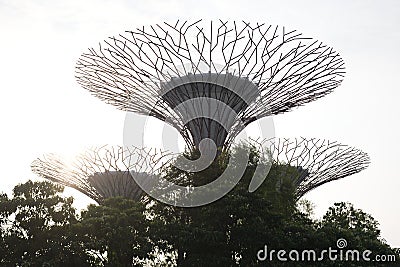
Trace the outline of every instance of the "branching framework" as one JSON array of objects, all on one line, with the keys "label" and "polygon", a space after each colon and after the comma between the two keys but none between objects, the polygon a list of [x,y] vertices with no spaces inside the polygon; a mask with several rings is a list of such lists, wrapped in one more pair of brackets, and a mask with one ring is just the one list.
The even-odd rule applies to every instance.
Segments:
[{"label": "branching framework", "polygon": [[[40,159],[35,160],[32,164],[33,172],[44,178],[75,189],[81,192],[99,203],[108,197],[122,196],[139,201],[145,194],[132,177],[133,174],[144,176],[150,188],[157,185],[151,184],[156,175],[160,175],[162,168],[174,158],[174,154],[154,150],[105,146],[88,150],[82,154],[71,164],[53,154],[49,154]],[[280,168],[284,177],[290,177],[295,187],[295,194],[298,199],[311,190],[325,183],[346,177],[364,170],[370,163],[369,156],[364,152],[355,148],[335,142],[313,138],[308,139],[304,138],[289,139],[285,138],[275,138],[260,142],[250,141],[252,145],[261,148],[260,153],[268,153],[272,158],[272,163],[276,166],[286,166],[290,168]],[[291,167],[297,168],[295,173]]]},{"label": "branching framework", "polygon": [[70,164],[65,160],[56,155],[52,154],[45,155],[42,159],[38,158],[31,165],[33,172],[44,178],[75,189],[81,192],[100,204],[105,199],[111,197],[122,196],[139,201],[144,195],[144,191],[137,184],[131,176],[135,174],[147,178],[146,182],[151,183],[154,176],[159,174],[163,166],[169,162],[169,154],[153,149],[145,149],[133,147],[130,148],[106,146],[90,149],[78,156],[74,162]]},{"label": "branching framework", "polygon": [[282,165],[288,165],[297,168],[298,173],[291,177],[296,189],[296,198],[298,199],[311,190],[319,186],[328,182],[346,177],[359,172],[368,167],[370,160],[368,154],[358,149],[332,141],[313,138],[308,139],[304,138],[289,139],[283,138],[277,138],[271,142],[271,140],[263,141],[261,145],[266,145],[272,156],[273,164]]},{"label": "branching framework", "polygon": [[[208,135],[219,135],[224,147],[228,147],[240,131],[250,123],[262,117],[282,113],[322,97],[329,93],[341,83],[344,72],[344,63],[337,52],[318,41],[306,37],[294,30],[288,30],[284,27],[256,23],[219,21],[215,22],[205,22],[200,20],[195,22],[181,21],[172,24],[166,23],[144,27],[109,38],[100,44],[97,49],[90,49],[79,58],[76,68],[76,76],[78,83],[97,97],[122,110],[153,116],[170,124],[180,132],[189,147],[198,146],[193,128],[214,127],[207,123],[201,122],[195,127],[188,126],[181,112],[174,110],[171,99],[166,97],[163,86],[175,79],[187,84],[176,95],[186,95],[186,98],[195,97],[191,92],[199,87],[199,83],[187,83],[191,76],[204,82],[211,80],[207,75],[216,75],[225,80],[228,74],[249,81],[259,92],[249,92],[256,96],[252,101],[236,110],[235,120],[224,133],[219,132]],[[223,100],[227,107],[233,100]],[[216,131],[215,127],[204,131]],[[209,90],[219,90],[217,87]],[[204,128],[195,131],[202,132]],[[233,94],[226,97],[232,98]]]}]

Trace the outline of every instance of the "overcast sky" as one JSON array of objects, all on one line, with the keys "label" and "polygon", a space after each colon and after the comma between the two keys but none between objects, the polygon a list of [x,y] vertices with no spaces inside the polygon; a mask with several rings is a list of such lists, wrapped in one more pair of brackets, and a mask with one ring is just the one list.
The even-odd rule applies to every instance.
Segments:
[{"label": "overcast sky", "polygon": [[[398,119],[400,113],[398,81],[399,77],[400,45],[400,1],[390,1],[248,1],[154,1],[92,0],[46,1],[0,0],[0,88],[1,92],[0,105],[0,165],[2,172],[0,179],[0,191],[9,192],[17,183],[36,178],[30,170],[30,162],[48,151],[61,154],[76,153],[89,146],[107,144],[121,144],[125,113],[96,99],[78,85],[74,78],[74,66],[81,53],[107,37],[143,25],[183,19],[219,19],[242,20],[283,25],[317,39],[332,47],[340,53],[346,64],[346,77],[341,86],[330,95],[285,114],[273,117],[277,137],[315,137],[333,140],[362,149],[370,154],[372,162],[368,169],[358,174],[322,186],[309,193],[306,198],[316,203],[316,216],[321,216],[334,202],[349,201],[370,214],[379,221],[383,236],[391,245],[400,247],[399,169],[398,154],[400,150]],[[72,193],[83,207],[89,200],[78,193]]]}]

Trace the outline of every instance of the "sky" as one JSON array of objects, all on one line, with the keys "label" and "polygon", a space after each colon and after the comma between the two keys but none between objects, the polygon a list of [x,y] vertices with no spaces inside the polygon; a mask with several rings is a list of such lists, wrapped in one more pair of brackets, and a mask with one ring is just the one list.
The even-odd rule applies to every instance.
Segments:
[{"label": "sky", "polygon": [[[398,159],[400,130],[398,119],[400,113],[398,79],[400,68],[400,30],[400,1],[345,0],[329,1],[237,1],[233,0],[211,1],[148,0],[144,1],[111,0],[61,1],[44,0],[26,1],[0,0],[0,150],[0,191],[10,192],[15,185],[30,179],[38,179],[30,170],[30,164],[36,158],[50,152],[66,155],[78,153],[88,147],[106,144],[122,144],[123,127],[126,113],[100,101],[79,86],[74,77],[74,67],[81,53],[108,37],[140,26],[180,19],[227,19],[283,25],[317,39],[332,47],[341,54],[346,66],[346,75],[342,85],[326,97],[273,118],[276,137],[315,137],[333,140],[362,149],[371,156],[371,164],[368,169],[346,178],[323,185],[307,194],[306,198],[315,203],[315,216],[320,217],[334,202],[349,201],[378,220],[383,237],[391,246],[400,247],[400,207]],[[67,189],[66,194],[72,194],[77,200],[77,205],[83,207],[91,201],[79,193]]]}]

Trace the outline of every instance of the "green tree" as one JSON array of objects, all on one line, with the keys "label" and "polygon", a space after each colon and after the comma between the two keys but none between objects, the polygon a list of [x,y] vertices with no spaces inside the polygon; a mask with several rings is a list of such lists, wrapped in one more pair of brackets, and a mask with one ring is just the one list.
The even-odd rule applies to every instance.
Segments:
[{"label": "green tree", "polygon": [[30,181],[15,186],[13,190],[13,198],[10,199],[3,194],[0,200],[1,204],[2,240],[5,246],[4,256],[1,258],[2,264],[6,265],[29,266],[55,266],[63,264],[73,264],[81,266],[85,266],[86,262],[85,256],[73,247],[68,237],[70,225],[76,222],[75,211],[72,206],[73,198],[65,198],[60,195],[63,191],[63,187],[49,182],[35,182]]},{"label": "green tree", "polygon": [[[299,205],[295,197],[297,167],[283,164],[273,165],[263,184],[254,192],[248,192],[248,187],[258,164],[264,164],[256,150],[252,148],[247,168],[241,180],[229,193],[217,201],[204,206],[193,208],[182,208],[171,206],[146,198],[140,202],[119,197],[107,199],[98,205],[91,205],[78,216],[72,206],[73,199],[62,197],[63,187],[49,182],[29,182],[15,186],[12,198],[0,193],[0,222],[1,226],[0,253],[0,266],[142,266],[146,264],[153,266],[353,266],[391,266],[386,263],[381,265],[376,262],[332,261],[326,259],[321,262],[279,262],[275,255],[274,260],[260,261],[256,253],[267,245],[269,249],[289,251],[293,249],[300,251],[313,249],[318,253],[330,247],[336,248],[336,243],[339,238],[344,238],[347,242],[346,249],[369,250],[373,252],[371,259],[376,255],[396,255],[396,262],[400,262],[398,250],[392,248],[381,238],[378,222],[370,215],[348,203],[335,203],[319,221],[311,219],[312,205],[306,201]],[[220,157],[209,168],[197,173],[187,173],[173,167],[166,168],[165,177],[170,180],[184,185],[199,185],[207,183],[218,177],[226,168],[227,160],[225,153],[220,153]],[[188,156],[194,158],[199,156],[194,154]]]},{"label": "green tree", "polygon": [[[287,233],[285,227],[292,227],[291,223],[297,222],[292,218],[301,213],[296,213],[295,204],[294,185],[290,178],[297,169],[293,167],[284,165],[277,165],[273,166],[266,180],[257,191],[252,193],[248,192],[248,187],[257,164],[265,164],[260,162],[254,149],[251,154],[245,174],[233,190],[219,200],[205,206],[193,208],[181,208],[166,206],[160,203],[156,205],[159,214],[165,223],[164,239],[168,241],[176,250],[176,262],[178,266],[231,266],[235,265],[248,266],[254,266],[258,264],[256,253],[266,242],[277,247],[284,245]],[[200,172],[188,174],[172,167],[167,175],[172,180],[185,181],[196,184],[208,183],[217,177],[223,172],[226,165],[226,159],[222,153],[219,159],[206,169]],[[312,226],[312,221],[308,220],[307,228]],[[300,227],[293,227],[292,231],[299,231]]]},{"label": "green tree", "polygon": [[[321,247],[336,246],[337,240],[342,238],[346,240],[347,244],[344,249],[349,250],[355,249],[361,251],[369,250],[373,253],[369,256],[372,260],[377,255],[396,255],[396,262],[400,261],[399,253],[394,249],[392,249],[380,235],[379,224],[371,215],[366,213],[360,209],[356,209],[351,203],[343,202],[335,203],[332,207],[331,206],[318,224],[318,231],[323,237],[320,244]],[[327,262],[326,266],[390,266],[390,262],[381,263],[373,262],[363,262],[365,261],[356,263],[347,262],[339,264],[331,262],[329,265]]]},{"label": "green tree", "polygon": [[10,257],[11,259],[12,250],[9,245],[7,241],[9,227],[12,222],[10,219],[11,211],[13,210],[11,202],[7,195],[3,193],[4,194],[0,194],[0,234],[0,264],[4,265],[9,262]]},{"label": "green tree", "polygon": [[[370,216],[348,204],[337,204],[329,209],[321,222],[311,219],[312,209],[310,203],[306,203],[304,212],[297,206],[295,195],[296,183],[294,178],[299,170],[296,166],[280,165],[273,165],[263,184],[253,193],[248,192],[248,187],[257,164],[264,164],[255,150],[252,150],[245,174],[233,190],[219,200],[204,206],[192,208],[181,208],[169,206],[160,203],[154,204],[155,213],[164,223],[159,237],[163,239],[175,249],[175,256],[173,260],[177,266],[263,266],[270,264],[274,266],[356,266],[361,263],[367,266],[378,266],[370,263],[329,261],[317,262],[281,262],[275,257],[273,261],[261,261],[257,259],[257,252],[266,246],[277,251],[281,249],[288,251],[293,249],[300,251],[313,249],[318,253],[325,249],[336,246],[336,241],[340,238],[346,238],[352,248],[372,250],[376,253],[389,255],[395,253],[380,237],[377,222]],[[189,174],[172,167],[167,171],[167,177],[182,184],[194,184],[198,185],[210,182],[217,177],[224,170],[226,163],[222,156],[208,168],[195,174]],[[196,158],[197,154],[189,157]]]},{"label": "green tree", "polygon": [[145,203],[135,201],[120,197],[116,197],[107,199],[99,205],[91,205],[81,213],[81,219],[73,228],[74,232],[79,234],[84,247],[88,250],[96,254],[104,266],[142,266],[147,258],[149,258],[154,246],[150,234],[150,221],[145,212]]}]

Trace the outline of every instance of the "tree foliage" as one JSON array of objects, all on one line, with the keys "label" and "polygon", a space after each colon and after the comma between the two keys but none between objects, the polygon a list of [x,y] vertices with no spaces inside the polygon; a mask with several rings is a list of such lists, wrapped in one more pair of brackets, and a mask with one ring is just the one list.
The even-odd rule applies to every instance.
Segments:
[{"label": "tree foliage", "polygon": [[30,266],[55,266],[63,264],[79,264],[82,266],[86,262],[85,255],[81,251],[74,248],[68,237],[69,235],[70,226],[76,222],[76,217],[75,210],[72,206],[73,199],[64,197],[60,195],[63,191],[63,187],[54,184],[50,182],[35,182],[29,181],[14,187],[13,194],[13,198],[10,199],[4,195],[1,198],[2,227],[3,257],[0,258],[0,262],[5,265]]},{"label": "tree foliage", "polygon": [[[248,187],[257,164],[264,164],[256,152],[252,151],[245,174],[233,190],[222,198],[210,204],[194,208],[181,208],[167,205],[148,198],[140,202],[119,197],[107,199],[99,205],[90,205],[78,215],[72,205],[73,198],[62,197],[63,187],[49,182],[26,182],[15,187],[11,198],[4,194],[0,194],[0,222],[1,226],[0,253],[0,266],[264,266],[270,264],[274,266],[380,266],[375,262],[342,262],[325,260],[321,262],[280,262],[275,257],[272,262],[259,261],[256,253],[266,245],[272,249],[289,251],[293,249],[300,251],[313,249],[318,252],[329,247],[336,247],[337,239],[344,238],[348,243],[347,249],[371,250],[374,255],[396,255],[396,261],[399,262],[399,251],[391,248],[381,237],[378,222],[370,215],[348,203],[335,203],[319,221],[312,218],[312,205],[304,200],[300,206],[294,195],[296,185],[292,177],[298,170],[297,166],[283,165],[273,165],[263,184],[254,192],[250,193]],[[222,172],[227,165],[222,152],[220,158],[208,168],[193,175],[172,167],[166,170],[165,175],[169,180],[188,185],[198,185],[210,182]],[[188,155],[194,159],[197,155]]]},{"label": "tree foliage", "polygon": [[[373,250],[377,253],[388,254],[394,254],[393,250],[381,239],[378,224],[371,216],[355,209],[349,203],[338,203],[329,209],[321,222],[313,220],[311,216],[312,210],[309,203],[305,203],[306,211],[301,211],[295,202],[295,183],[293,178],[298,170],[296,166],[284,165],[273,165],[265,181],[255,192],[249,193],[248,188],[257,164],[263,164],[254,149],[251,154],[245,174],[233,190],[222,198],[208,205],[194,208],[182,208],[167,206],[157,202],[156,208],[159,219],[165,222],[161,238],[165,239],[175,248],[176,256],[175,261],[178,266],[265,266],[266,262],[258,261],[256,253],[266,245],[277,250],[282,249],[289,250],[294,249],[299,251],[313,249],[318,252],[329,247],[336,246],[337,239],[346,238],[352,248]],[[208,168],[195,174],[189,174],[172,167],[168,175],[172,180],[187,181],[198,185],[210,182],[221,174],[226,164],[221,158]],[[331,262],[327,260],[322,263],[316,263],[316,266],[337,266],[338,262]],[[296,262],[295,266],[311,266],[312,262]],[[286,263],[275,260],[273,265],[294,266]],[[347,261],[344,266],[350,266]]]},{"label": "tree foliage", "polygon": [[82,212],[80,221],[74,226],[74,230],[81,235],[85,249],[96,253],[104,266],[141,266],[152,250],[153,245],[150,239],[150,220],[146,218],[145,209],[145,204],[120,197],[106,199],[100,206],[92,205],[88,206],[88,209]]}]

